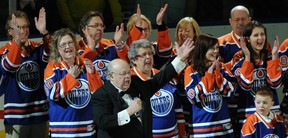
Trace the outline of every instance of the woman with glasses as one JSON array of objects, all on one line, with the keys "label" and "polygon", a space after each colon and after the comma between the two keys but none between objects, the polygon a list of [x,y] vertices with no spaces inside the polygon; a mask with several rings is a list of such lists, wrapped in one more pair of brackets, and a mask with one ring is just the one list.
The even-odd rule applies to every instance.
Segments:
[{"label": "woman with glasses", "polygon": [[[185,126],[185,122],[182,108],[179,103],[179,99],[176,88],[176,84],[174,80],[172,80],[154,94],[150,99],[151,106],[152,110],[153,119],[152,123],[153,133],[153,137],[182,137],[186,136]],[[154,68],[153,67],[154,63],[154,59],[153,54],[154,56],[155,51],[153,47],[149,41],[145,39],[139,39],[141,40],[134,41],[129,48],[128,57],[132,66],[131,70],[133,75],[138,76],[141,80],[146,81],[150,79],[160,71]],[[188,42],[192,43],[192,39],[187,39],[187,44]]]},{"label": "woman with glasses", "polygon": [[50,127],[49,129],[51,137],[83,137],[87,138],[90,137],[94,137],[96,133],[95,126],[93,122],[92,113],[92,107],[90,103],[91,93],[95,92],[103,83],[100,77],[93,64],[90,60],[77,56],[77,52],[78,48],[75,36],[69,29],[64,28],[57,31],[53,34],[53,37],[51,49],[50,61],[47,66],[45,71],[44,82],[44,88],[46,92],[50,105],[49,114],[49,123]]}]

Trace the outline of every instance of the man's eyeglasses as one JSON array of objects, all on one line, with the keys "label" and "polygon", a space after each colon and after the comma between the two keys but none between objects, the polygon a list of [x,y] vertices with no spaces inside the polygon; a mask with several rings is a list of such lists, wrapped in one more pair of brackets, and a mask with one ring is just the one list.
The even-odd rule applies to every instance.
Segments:
[{"label": "man's eyeglasses", "polygon": [[141,57],[139,58],[143,58],[147,56],[148,54],[149,57],[153,55],[153,53],[151,52],[145,52],[145,53],[138,55],[136,55],[136,58]]},{"label": "man's eyeglasses", "polygon": [[[21,31],[21,29],[25,30],[29,29],[29,25],[24,25],[22,26],[17,26],[17,29],[18,27]],[[8,28],[13,30],[13,28],[11,27]]]},{"label": "man's eyeglasses", "polygon": [[131,71],[127,71],[127,72],[124,71],[119,73],[111,72],[116,75],[123,76],[129,75],[129,76],[133,73]]},{"label": "man's eyeglasses", "polygon": [[249,18],[246,18],[242,17],[244,18],[239,18],[231,19],[232,21],[237,22],[242,21],[243,22],[247,20]]},{"label": "man's eyeglasses", "polygon": [[70,41],[62,43],[59,44],[59,48],[65,48],[66,46],[67,45],[71,47],[71,46],[75,46],[75,45],[74,41]]},{"label": "man's eyeglasses", "polygon": [[96,23],[97,24],[91,25],[87,25],[88,27],[95,28],[95,29],[99,27],[99,28],[104,29],[105,29],[105,25]]}]

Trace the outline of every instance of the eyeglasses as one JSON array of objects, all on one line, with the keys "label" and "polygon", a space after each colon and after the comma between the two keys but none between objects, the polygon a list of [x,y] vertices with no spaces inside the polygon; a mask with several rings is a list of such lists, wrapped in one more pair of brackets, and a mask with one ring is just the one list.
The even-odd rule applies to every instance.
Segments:
[{"label": "eyeglasses", "polygon": [[231,19],[232,21],[237,22],[242,21],[243,22],[247,20],[249,18],[246,18],[242,17],[244,18],[239,18]]},{"label": "eyeglasses", "polygon": [[145,52],[145,53],[138,55],[136,55],[136,59],[138,57],[143,58],[147,56],[148,54],[149,57],[153,55],[153,53],[151,52]]},{"label": "eyeglasses", "polygon": [[104,29],[105,29],[105,25],[96,23],[97,24],[91,25],[87,25],[88,27],[95,28],[95,29],[99,27],[99,28]]},{"label": "eyeglasses", "polygon": [[149,28],[143,28],[143,31],[147,33],[151,31],[150,30]]},{"label": "eyeglasses", "polygon": [[[21,29],[25,30],[29,29],[29,25],[24,25],[22,26],[17,26],[17,29],[18,27],[21,31]],[[13,30],[13,28],[11,27],[8,28]]]},{"label": "eyeglasses", "polygon": [[111,72],[116,75],[123,76],[129,75],[129,76],[133,73],[131,71],[127,71],[127,72],[124,71],[119,73]]},{"label": "eyeglasses", "polygon": [[74,41],[67,41],[69,42],[64,42],[60,44],[59,43],[59,48],[65,48],[66,46],[67,45],[71,47],[76,45],[75,44]]}]

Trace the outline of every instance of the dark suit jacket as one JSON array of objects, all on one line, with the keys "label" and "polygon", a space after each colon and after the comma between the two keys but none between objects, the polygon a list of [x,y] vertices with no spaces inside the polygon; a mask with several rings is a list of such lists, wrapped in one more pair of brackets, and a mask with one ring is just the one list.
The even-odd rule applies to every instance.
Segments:
[{"label": "dark suit jacket", "polygon": [[108,81],[94,93],[93,93],[91,101],[93,106],[93,112],[94,120],[98,129],[97,134],[98,138],[107,138],[111,137],[116,138],[152,138],[152,113],[150,103],[150,99],[153,95],[157,91],[171,80],[177,73],[172,65],[170,64],[163,70],[157,74],[151,79],[147,81],[143,81],[137,76],[132,76],[131,80],[132,79],[130,87],[127,91],[133,99],[135,97],[140,97],[144,106],[142,109],[142,125],[135,115],[129,117],[132,119],[129,123],[122,126],[118,126],[118,120],[117,113],[127,108],[128,106],[124,101],[120,95],[117,89]]}]

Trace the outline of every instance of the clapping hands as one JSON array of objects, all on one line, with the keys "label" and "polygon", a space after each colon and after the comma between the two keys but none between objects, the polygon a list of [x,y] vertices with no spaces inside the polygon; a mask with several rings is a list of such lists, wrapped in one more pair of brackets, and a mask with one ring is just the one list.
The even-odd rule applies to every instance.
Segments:
[{"label": "clapping hands", "polygon": [[194,47],[194,42],[191,38],[187,38],[184,43],[180,46],[179,45],[176,41],[175,43],[175,47],[177,52],[177,57],[178,57],[184,61],[187,62],[188,60],[189,55],[192,50],[193,50],[195,46]]}]

